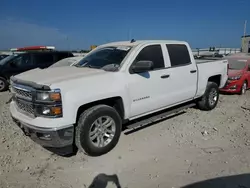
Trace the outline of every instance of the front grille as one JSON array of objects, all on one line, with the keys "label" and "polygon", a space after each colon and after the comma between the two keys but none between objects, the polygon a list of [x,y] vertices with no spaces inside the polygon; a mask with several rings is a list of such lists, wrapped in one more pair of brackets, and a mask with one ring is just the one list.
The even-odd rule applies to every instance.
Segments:
[{"label": "front grille", "polygon": [[32,103],[25,102],[21,100],[17,99],[15,101],[16,105],[20,111],[21,110],[23,112],[28,114],[29,115],[34,116],[35,113],[34,108],[32,104]]},{"label": "front grille", "polygon": [[11,87],[11,91],[13,95],[13,100],[15,103],[17,110],[29,116],[34,117],[35,115],[35,110],[33,106],[32,100],[33,90],[32,88],[21,85],[12,85]]},{"label": "front grille", "polygon": [[12,87],[13,91],[13,94],[14,92],[16,96],[19,97],[30,99],[32,99],[32,92],[27,90],[16,87]]}]

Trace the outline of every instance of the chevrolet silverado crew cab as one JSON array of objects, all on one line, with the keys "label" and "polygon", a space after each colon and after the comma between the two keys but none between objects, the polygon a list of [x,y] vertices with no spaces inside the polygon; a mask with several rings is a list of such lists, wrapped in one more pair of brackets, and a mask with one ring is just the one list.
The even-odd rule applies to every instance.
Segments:
[{"label": "chevrolet silverado crew cab", "polygon": [[[195,61],[188,43],[179,41],[133,41],[115,42],[99,46],[83,58],[80,62],[73,66],[56,67],[47,69],[36,69],[11,77],[11,84],[12,100],[10,104],[10,111],[14,121],[21,127],[25,134],[29,135],[32,139],[46,148],[53,148],[57,151],[63,151],[72,152],[72,148],[76,146],[78,150],[92,156],[100,156],[112,150],[117,145],[124,123],[130,128],[134,128],[147,120],[151,122],[161,118],[173,111],[175,106],[178,110],[183,107],[189,107],[193,103],[203,110],[211,110],[216,107],[219,97],[219,88],[223,87],[227,80],[228,60],[203,60]],[[129,125],[129,122],[136,122]]]}]

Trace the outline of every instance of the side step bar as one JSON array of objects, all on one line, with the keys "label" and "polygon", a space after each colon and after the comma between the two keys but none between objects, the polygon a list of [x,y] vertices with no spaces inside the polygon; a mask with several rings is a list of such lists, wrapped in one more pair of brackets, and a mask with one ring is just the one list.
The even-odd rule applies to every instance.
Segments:
[{"label": "side step bar", "polygon": [[165,110],[159,114],[159,112],[155,115],[149,115],[151,116],[146,118],[144,117],[143,119],[139,118],[141,120],[133,120],[137,122],[130,124],[125,128],[130,129],[136,129],[143,128],[143,127],[148,125],[149,124],[168,117],[175,114],[175,113],[179,113],[184,110],[188,108],[194,107],[197,104],[193,103],[189,104],[183,105],[178,107],[172,108]]}]

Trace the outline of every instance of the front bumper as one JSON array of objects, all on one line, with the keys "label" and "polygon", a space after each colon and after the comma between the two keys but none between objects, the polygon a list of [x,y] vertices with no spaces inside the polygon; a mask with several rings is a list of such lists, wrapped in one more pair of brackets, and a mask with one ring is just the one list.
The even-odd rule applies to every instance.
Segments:
[{"label": "front bumper", "polygon": [[237,81],[227,81],[226,85],[222,88],[220,90],[221,92],[230,93],[240,93],[241,91],[241,87],[242,87],[240,83]]},{"label": "front bumper", "polygon": [[50,147],[61,148],[66,147],[73,144],[74,130],[74,129],[73,125],[66,128],[61,129],[57,129],[53,128],[54,129],[42,128],[38,128],[20,121],[13,117],[12,116],[13,121],[19,126],[24,133],[25,135],[30,137],[32,140],[41,145],[44,147]]}]

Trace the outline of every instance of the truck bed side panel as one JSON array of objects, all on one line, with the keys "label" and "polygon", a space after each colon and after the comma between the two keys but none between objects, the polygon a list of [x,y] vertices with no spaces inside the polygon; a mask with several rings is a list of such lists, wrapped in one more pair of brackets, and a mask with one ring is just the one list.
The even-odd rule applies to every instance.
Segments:
[{"label": "truck bed side panel", "polygon": [[197,62],[198,72],[198,83],[197,92],[196,96],[198,97],[203,95],[206,89],[207,83],[209,78],[213,76],[220,75],[220,83],[219,88],[222,88],[225,84],[227,80],[228,76],[227,75],[227,68],[228,62],[225,60],[216,60],[218,61],[212,60],[214,61],[210,60],[203,61],[205,60],[200,60]]}]

